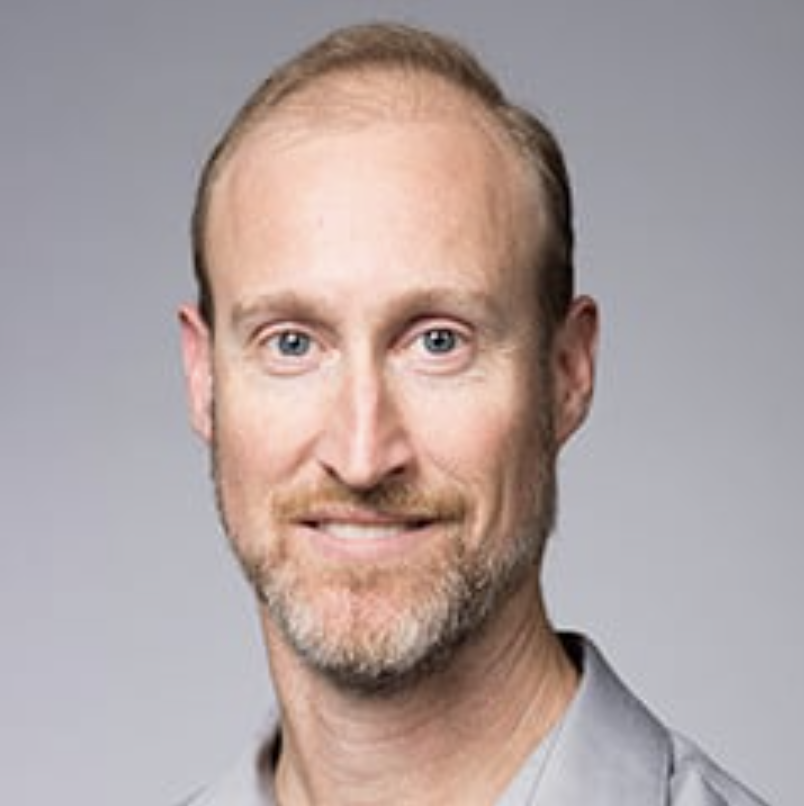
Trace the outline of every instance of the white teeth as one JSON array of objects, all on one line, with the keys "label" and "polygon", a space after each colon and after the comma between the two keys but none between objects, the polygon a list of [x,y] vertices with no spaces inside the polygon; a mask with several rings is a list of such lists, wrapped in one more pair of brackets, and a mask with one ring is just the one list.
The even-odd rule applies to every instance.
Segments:
[{"label": "white teeth", "polygon": [[401,524],[364,524],[337,522],[324,522],[319,524],[318,528],[325,532],[335,539],[347,541],[374,540],[382,540],[395,538],[411,527]]}]

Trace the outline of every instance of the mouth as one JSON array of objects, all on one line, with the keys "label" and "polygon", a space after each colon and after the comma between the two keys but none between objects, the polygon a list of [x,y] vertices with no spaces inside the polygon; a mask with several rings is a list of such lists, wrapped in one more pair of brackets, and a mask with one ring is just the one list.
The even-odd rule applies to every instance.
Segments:
[{"label": "mouth", "polygon": [[346,514],[323,514],[301,519],[301,524],[309,529],[324,532],[340,540],[382,540],[391,539],[405,532],[417,531],[431,525],[435,521],[431,518],[412,516],[400,516],[362,512]]},{"label": "mouth", "polygon": [[378,541],[391,540],[409,532],[422,530],[434,522],[425,519],[403,520],[356,521],[354,520],[317,519],[303,521],[303,526],[326,534],[335,539],[350,542]]},{"label": "mouth", "polygon": [[403,516],[362,512],[344,513],[322,513],[300,519],[297,523],[319,547],[327,553],[371,556],[376,558],[388,553],[395,553],[411,547],[418,540],[431,533],[431,529],[438,524],[438,520],[431,517],[419,516]]}]

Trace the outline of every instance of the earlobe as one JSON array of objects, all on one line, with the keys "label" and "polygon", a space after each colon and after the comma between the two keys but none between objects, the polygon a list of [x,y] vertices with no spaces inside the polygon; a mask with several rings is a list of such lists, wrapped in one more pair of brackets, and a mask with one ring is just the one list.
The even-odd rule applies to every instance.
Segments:
[{"label": "earlobe", "polygon": [[565,319],[556,335],[553,351],[554,408],[556,437],[559,444],[564,444],[585,420],[590,408],[594,391],[599,326],[597,305],[591,298],[583,296],[575,299]]},{"label": "earlobe", "polygon": [[191,424],[196,433],[206,441],[210,441],[212,432],[212,375],[211,336],[208,327],[194,306],[186,305],[181,307],[178,314],[181,331],[181,343],[183,363]]}]

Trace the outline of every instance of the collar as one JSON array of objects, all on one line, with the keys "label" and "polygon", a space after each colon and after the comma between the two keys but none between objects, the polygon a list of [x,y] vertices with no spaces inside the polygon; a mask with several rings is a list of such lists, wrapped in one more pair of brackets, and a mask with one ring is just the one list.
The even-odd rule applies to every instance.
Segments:
[{"label": "collar", "polygon": [[672,764],[672,747],[667,731],[619,679],[593,644],[581,636],[566,633],[562,638],[568,651],[581,669],[580,685],[563,719],[561,731],[544,772],[533,806],[578,806],[658,806],[667,802],[667,786]]}]

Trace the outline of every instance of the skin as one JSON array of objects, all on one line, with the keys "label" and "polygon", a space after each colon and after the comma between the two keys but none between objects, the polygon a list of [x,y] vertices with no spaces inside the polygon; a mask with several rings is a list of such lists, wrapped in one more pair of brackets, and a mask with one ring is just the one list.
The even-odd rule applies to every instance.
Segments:
[{"label": "skin", "polygon": [[[283,138],[268,127],[243,143],[217,182],[210,211],[208,240],[216,314],[214,338],[192,305],[181,310],[182,339],[193,426],[215,449],[219,493],[227,531],[258,590],[280,577],[333,654],[346,648],[377,667],[388,663],[396,633],[421,622],[435,606],[421,604],[465,554],[492,569],[538,522],[545,504],[533,485],[584,418],[592,395],[597,327],[596,306],[586,296],[575,300],[549,347],[541,342],[531,257],[541,237],[539,197],[507,145],[458,105],[448,114],[431,113]],[[517,573],[469,641],[458,643],[442,663],[396,687],[372,691],[319,669],[299,652],[267,604],[260,609],[274,680],[283,708],[283,743],[275,784],[283,804],[493,802],[532,749],[562,714],[575,688],[576,676],[545,616],[535,553],[525,573]]]}]

